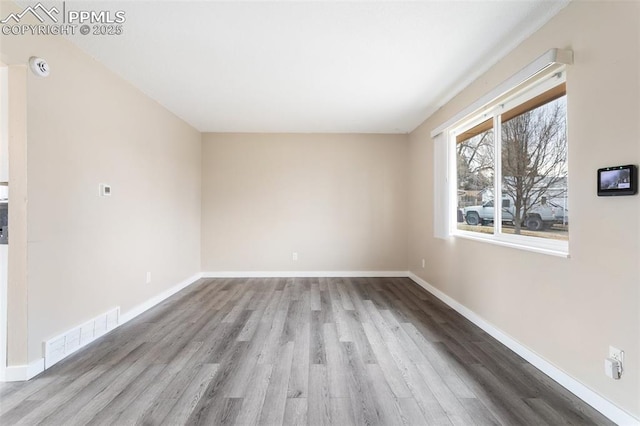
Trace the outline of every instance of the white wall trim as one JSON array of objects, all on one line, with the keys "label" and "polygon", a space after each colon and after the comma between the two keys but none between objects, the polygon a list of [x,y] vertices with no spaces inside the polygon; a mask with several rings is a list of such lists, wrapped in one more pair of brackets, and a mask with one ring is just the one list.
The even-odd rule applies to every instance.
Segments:
[{"label": "white wall trim", "polygon": [[0,381],[5,381],[7,364],[7,326],[8,322],[7,311],[7,291],[8,249],[8,245],[0,245]]},{"label": "white wall trim", "polygon": [[459,313],[500,342],[519,355],[552,379],[607,417],[619,425],[640,425],[640,419],[636,418],[572,377],[522,344],[457,301],[433,286],[410,271],[408,277]]},{"label": "white wall trim", "polygon": [[292,277],[299,278],[322,277],[408,277],[408,271],[213,271],[202,273],[202,278],[287,278]]},{"label": "white wall trim", "polygon": [[41,373],[45,370],[45,362],[44,358],[41,358],[37,360],[30,363],[27,367],[27,376],[26,380],[29,380],[34,377]]},{"label": "white wall trim", "polygon": [[[522,344],[457,301],[436,288],[410,271],[221,271],[217,272],[205,272],[196,274],[132,309],[119,317],[118,327],[129,321],[183,289],[196,282],[201,278],[223,278],[298,277],[302,278],[313,277],[406,277],[412,280],[509,348],[568,390],[610,419],[620,425],[640,425],[640,419],[636,418],[564,372]],[[27,365],[6,367],[4,381],[23,381],[31,379],[45,370],[45,361],[43,357]]]},{"label": "white wall trim", "polygon": [[[7,358],[7,333],[8,319],[7,315],[8,263],[8,245],[0,245],[0,381],[4,381],[6,376]],[[4,64],[0,64],[0,182],[8,182],[8,109],[8,68]]]},{"label": "white wall trim", "polygon": [[[32,362],[28,365],[10,366],[6,367],[4,373],[4,377],[0,377],[0,381],[8,382],[17,381],[27,381],[34,377],[72,353],[87,345],[91,342],[113,330],[163,301],[183,289],[196,282],[200,279],[202,274],[198,273],[191,277],[168,289],[156,296],[141,304],[124,314],[117,316],[118,320],[114,326],[105,328],[105,331],[94,338],[81,344],[61,357],[51,361],[45,368],[45,359],[44,357]],[[56,337],[64,337],[69,332],[62,334]],[[81,328],[82,326],[71,329],[73,330]]]},{"label": "white wall trim", "polygon": [[4,380],[5,382],[24,381],[30,380],[32,378],[41,373],[45,370],[45,361],[43,357],[34,361],[27,365],[14,366],[10,366],[6,367]]},{"label": "white wall trim", "polygon": [[185,288],[194,283],[202,277],[202,273],[198,273],[189,278],[186,279],[174,286],[144,302],[136,306],[127,312],[119,316],[119,326],[131,320],[175,294]]}]

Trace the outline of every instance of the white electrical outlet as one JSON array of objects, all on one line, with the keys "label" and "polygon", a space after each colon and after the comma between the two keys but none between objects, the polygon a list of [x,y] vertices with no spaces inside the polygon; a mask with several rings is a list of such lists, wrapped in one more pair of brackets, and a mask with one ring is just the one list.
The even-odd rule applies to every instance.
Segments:
[{"label": "white electrical outlet", "polygon": [[609,349],[609,358],[612,358],[619,361],[622,365],[624,361],[624,351],[623,351],[612,346],[610,346]]},{"label": "white electrical outlet", "polygon": [[146,283],[149,284],[151,283],[151,272],[147,272],[146,275]]},{"label": "white electrical outlet", "polygon": [[609,348],[609,356],[605,360],[604,367],[606,375],[611,378],[616,380],[620,379],[624,370],[623,365],[624,351],[611,346]]},{"label": "white electrical outlet", "polygon": [[293,261],[297,261],[298,259],[298,254],[297,252],[293,252],[292,255],[292,259]]},{"label": "white electrical outlet", "polygon": [[620,379],[622,372],[621,364],[618,360],[611,358],[606,358],[604,364],[604,371],[606,376],[612,379],[616,380]]},{"label": "white electrical outlet", "polygon": [[422,267],[424,270],[425,266],[425,259],[422,259]]}]

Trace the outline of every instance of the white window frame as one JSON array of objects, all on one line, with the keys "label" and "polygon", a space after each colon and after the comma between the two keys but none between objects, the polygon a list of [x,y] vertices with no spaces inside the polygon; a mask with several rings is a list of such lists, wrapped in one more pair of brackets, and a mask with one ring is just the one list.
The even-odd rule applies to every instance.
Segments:
[{"label": "white window frame", "polygon": [[[522,71],[512,78],[478,101],[432,132],[435,142],[446,142],[446,149],[436,149],[434,157],[436,164],[446,164],[446,167],[435,168],[435,184],[444,190],[445,196],[435,200],[436,218],[434,225],[434,235],[439,238],[452,236],[486,242],[503,246],[563,257],[569,257],[569,242],[565,241],[502,233],[501,209],[494,208],[494,233],[488,234],[457,229],[457,178],[456,135],[488,119],[493,118],[495,160],[494,183],[494,194],[501,194],[502,178],[500,132],[501,133],[499,115],[550,89],[566,82],[565,64],[571,64],[573,59],[572,52],[552,49]],[[539,67],[537,72],[531,72],[533,67]],[[519,79],[519,83],[512,82]]]}]

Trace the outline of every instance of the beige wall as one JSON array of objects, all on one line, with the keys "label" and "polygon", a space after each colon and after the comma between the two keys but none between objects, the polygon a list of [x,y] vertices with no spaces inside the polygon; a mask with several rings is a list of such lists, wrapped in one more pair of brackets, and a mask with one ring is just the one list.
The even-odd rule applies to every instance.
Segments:
[{"label": "beige wall", "polygon": [[7,354],[7,365],[23,364],[27,358],[28,346],[27,338],[28,324],[28,288],[27,275],[28,271],[27,256],[28,237],[27,232],[27,104],[26,96],[27,80],[27,68],[22,65],[8,66],[8,111],[12,112],[7,116],[10,164],[9,175],[11,203],[9,205],[9,227],[11,231],[9,237],[9,243],[12,249],[8,258],[7,284],[7,299],[12,302],[7,304],[7,321],[11,326],[7,328],[7,347],[13,348]]},{"label": "beige wall", "polygon": [[[16,297],[28,296],[26,313],[10,298],[10,338],[25,339],[16,323],[26,320],[28,337],[21,348],[10,346],[9,358],[15,365],[40,359],[43,341],[117,305],[125,312],[199,271],[278,271],[411,270],[586,385],[640,418],[640,381],[640,197],[597,198],[593,180],[598,166],[640,162],[640,4],[575,2],[410,135],[305,135],[209,134],[202,135],[59,37],[1,37],[0,58],[9,65],[25,64],[31,54],[46,57],[53,75],[41,80],[28,73],[27,291],[18,287]],[[570,160],[571,259],[564,259],[458,239],[447,241],[433,239],[432,154],[430,131],[551,47],[573,48],[577,62],[568,69]],[[626,351],[625,374],[621,381],[609,380],[601,370],[610,343]],[[98,198],[98,183],[112,184],[112,198]],[[145,271],[152,271],[152,284],[145,284]],[[9,12],[7,2],[1,2],[3,17]],[[294,250],[300,258],[292,262]]]},{"label": "beige wall", "polygon": [[[49,78],[41,79],[28,73],[27,114],[28,190],[28,359],[9,358],[17,365],[42,358],[42,342],[115,306],[120,306],[123,313],[200,271],[200,133],[122,80],[61,37],[12,37],[2,37],[1,56],[6,64],[25,64],[32,54],[46,58],[52,70]],[[111,183],[113,194],[110,198],[98,197],[99,183]],[[152,272],[152,284],[146,284],[146,271]],[[2,16],[6,16],[8,4],[2,1]],[[18,300],[9,300],[9,305],[17,307]]]},{"label": "beige wall", "polygon": [[[406,168],[408,139],[405,135],[271,134],[204,134],[203,139],[202,176],[202,271],[323,271],[406,270],[407,173]],[[292,252],[298,252],[298,262],[292,261]]]},{"label": "beige wall", "polygon": [[[640,197],[600,198],[596,196],[595,179],[596,168],[619,164],[640,164],[640,2],[573,2],[550,22],[428,120],[410,135],[410,195],[409,262],[410,270],[472,310],[582,383],[640,418]],[[570,162],[569,178],[571,231],[569,260],[462,239],[440,240],[433,238],[433,218],[432,177],[433,147],[429,132],[552,47],[574,49],[575,63],[567,71],[569,152]],[[611,344],[625,351],[625,374],[619,382],[609,379],[603,374],[603,363]],[[427,259],[427,269],[421,269],[421,258]]]}]

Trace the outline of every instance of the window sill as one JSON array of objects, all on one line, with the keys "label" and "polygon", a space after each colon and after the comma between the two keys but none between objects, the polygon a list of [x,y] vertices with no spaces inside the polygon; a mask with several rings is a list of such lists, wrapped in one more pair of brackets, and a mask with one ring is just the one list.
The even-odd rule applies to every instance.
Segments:
[{"label": "window sill", "polygon": [[458,237],[487,243],[507,247],[558,257],[566,258],[570,257],[568,249],[568,242],[562,241],[547,241],[543,239],[534,239],[537,241],[531,241],[532,237],[524,237],[527,241],[523,241],[516,237],[510,236],[506,238],[503,236],[497,236],[493,234],[484,234],[477,235],[473,232],[457,231],[451,234],[454,237]]}]

